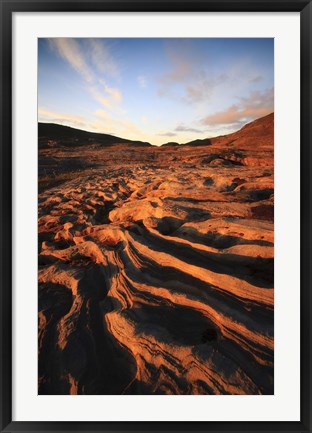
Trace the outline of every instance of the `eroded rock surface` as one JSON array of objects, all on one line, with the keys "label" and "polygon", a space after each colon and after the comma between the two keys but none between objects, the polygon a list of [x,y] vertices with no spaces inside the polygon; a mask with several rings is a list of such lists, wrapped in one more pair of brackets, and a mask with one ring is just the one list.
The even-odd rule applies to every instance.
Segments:
[{"label": "eroded rock surface", "polygon": [[[106,147],[99,144],[64,147],[54,137],[52,145],[40,148],[39,161],[50,164],[39,195],[39,394],[273,394],[274,304],[273,275],[274,247],[273,216],[273,114],[255,125],[247,126],[234,135],[211,140],[209,145],[168,145],[159,148],[143,146],[134,149],[129,143]],[[71,174],[59,180],[52,170]],[[78,158],[84,162],[84,166],[69,165]]]}]

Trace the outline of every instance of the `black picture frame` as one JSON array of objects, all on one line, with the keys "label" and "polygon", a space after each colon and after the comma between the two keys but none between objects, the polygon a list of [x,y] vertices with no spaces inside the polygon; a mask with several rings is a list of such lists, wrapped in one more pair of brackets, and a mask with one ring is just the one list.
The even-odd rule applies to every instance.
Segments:
[{"label": "black picture frame", "polygon": [[[87,1],[83,0],[69,1],[56,0],[52,1],[32,0],[0,0],[1,12],[1,138],[0,155],[1,173],[0,230],[1,241],[0,268],[1,287],[0,296],[1,320],[0,347],[0,399],[1,411],[0,416],[1,432],[100,432],[179,432],[204,431],[215,432],[219,431],[278,432],[294,431],[307,432],[312,431],[311,416],[311,295],[311,177],[310,172],[311,166],[311,77],[312,71],[311,64],[312,36],[311,32],[312,14],[311,0],[194,0],[161,0],[155,1],[99,0]],[[301,311],[301,354],[301,418],[299,422],[144,422],[18,422],[12,421],[12,318],[12,244],[12,17],[14,12],[93,12],[95,11],[136,12],[199,12],[203,11],[232,12],[300,12],[301,52],[301,88],[300,92],[301,102],[300,166],[301,172],[301,230],[300,246],[301,258]]]}]

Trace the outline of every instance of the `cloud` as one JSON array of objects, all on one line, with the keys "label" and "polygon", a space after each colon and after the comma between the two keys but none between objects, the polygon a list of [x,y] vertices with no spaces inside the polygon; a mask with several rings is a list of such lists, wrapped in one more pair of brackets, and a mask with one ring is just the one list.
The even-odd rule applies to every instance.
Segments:
[{"label": "cloud", "polygon": [[112,115],[106,111],[102,109],[100,109],[95,112],[95,114],[96,116],[101,118],[102,119],[106,121],[112,121],[113,119]]},{"label": "cloud", "polygon": [[93,98],[102,105],[109,109],[113,108],[112,107],[112,102],[108,96],[109,95],[105,94],[103,90],[101,92],[98,87],[94,86],[93,86],[89,88],[89,91]]},{"label": "cloud", "polygon": [[90,39],[86,39],[86,43],[90,56],[92,62],[97,69],[101,72],[109,75],[115,78],[120,78],[120,71],[117,63],[113,57],[110,52],[109,46],[104,40],[100,39],[88,38]]},{"label": "cloud", "polygon": [[202,133],[202,131],[198,129],[189,127],[184,126],[186,125],[181,124],[179,125],[175,128],[175,131],[180,132],[189,132],[198,133]]},{"label": "cloud", "polygon": [[166,132],[164,133],[159,133],[156,135],[160,136],[169,137],[173,137],[177,135],[176,133],[172,132]]},{"label": "cloud", "polygon": [[97,120],[90,123],[94,129],[96,129],[102,132],[107,131],[112,131],[113,134],[120,135],[124,135],[128,138],[139,139],[143,137],[142,131],[133,123],[129,119],[125,118],[120,118],[114,117],[109,113],[102,109],[98,109],[95,113]]},{"label": "cloud", "polygon": [[209,99],[211,97],[212,93],[217,86],[224,83],[229,78],[227,74],[221,74],[217,76],[213,76],[213,74],[209,75],[206,71],[201,71],[198,75],[193,81],[194,82],[186,87],[186,100],[189,102],[197,102]]},{"label": "cloud", "polygon": [[264,78],[260,75],[258,75],[248,81],[251,83],[258,83],[262,81],[263,79]]},{"label": "cloud", "polygon": [[93,86],[89,88],[90,91],[93,97],[99,102],[106,107],[110,109],[119,104],[121,103],[122,97],[121,91],[117,88],[114,88],[109,86],[102,80],[100,80],[100,86]]},{"label": "cloud", "polygon": [[145,89],[147,86],[147,80],[145,76],[141,75],[137,77],[138,83],[140,87],[140,88]]},{"label": "cloud", "polygon": [[69,38],[51,38],[48,39],[50,47],[54,50],[65,60],[88,82],[93,81],[95,78],[93,70],[95,68],[106,75],[109,75],[115,78],[119,78],[120,74],[119,67],[109,51],[108,45],[103,40],[90,38],[86,39],[81,44],[77,39]]},{"label": "cloud", "polygon": [[[62,58],[66,60],[83,78],[87,84],[87,89],[92,96],[96,100],[106,107],[111,109],[116,105],[120,104],[122,97],[121,91],[118,88],[109,86],[104,79],[100,79],[97,77],[89,66],[92,62],[88,60],[88,55],[76,39],[66,38],[55,38],[49,39],[49,43],[52,49],[56,50]],[[87,47],[89,47],[91,59],[99,70],[112,74],[117,74],[117,67],[106,50],[103,42],[91,39],[86,41]]]},{"label": "cloud", "polygon": [[108,85],[104,84],[104,91],[108,94],[109,98],[117,103],[121,102],[122,97],[121,95],[121,91],[117,88],[109,87]]},{"label": "cloud", "polygon": [[52,49],[57,51],[61,57],[67,61],[71,66],[74,69],[88,82],[91,82],[94,78],[92,71],[89,67],[87,62],[81,49],[79,43],[75,39],[69,38],[53,38],[48,40],[49,44]]},{"label": "cloud", "polygon": [[38,109],[38,113],[39,121],[47,121],[54,123],[69,123],[76,126],[82,127],[82,128],[86,126],[86,120],[84,117],[80,116],[73,115],[56,112],[48,110],[43,107],[39,107]]},{"label": "cloud", "polygon": [[63,124],[75,127],[80,129],[99,132],[103,133],[107,133],[121,137],[123,136],[130,139],[139,139],[146,141],[143,133],[138,129],[136,125],[127,119],[119,119],[113,116],[108,112],[102,109],[96,110],[94,120],[87,119],[82,116],[78,116],[62,113],[51,111],[42,107],[38,107],[38,117],[40,122],[47,122]]},{"label": "cloud", "polygon": [[273,88],[264,92],[253,92],[247,97],[241,98],[238,104],[234,104],[223,111],[220,111],[201,119],[200,124],[212,126],[218,125],[239,124],[250,121],[268,114],[274,110],[274,93]]},{"label": "cloud", "polygon": [[167,87],[171,85],[171,84],[175,84],[178,81],[184,81],[188,76],[189,78],[192,68],[193,67],[189,64],[188,60],[172,54],[171,56],[171,60],[173,64],[172,70],[162,75],[160,79],[161,84],[165,87]]},{"label": "cloud", "polygon": [[166,55],[170,65],[169,71],[160,76],[158,80],[159,87],[158,96],[167,96],[184,102],[195,103],[209,100],[216,87],[230,79],[228,72],[224,73],[216,71],[212,56],[210,62],[210,53],[205,52],[203,60],[203,53],[199,51],[197,45],[194,41],[181,39],[182,40],[169,43],[166,50]]},{"label": "cloud", "polygon": [[224,61],[220,62],[214,60],[214,54],[208,47],[205,51],[199,48],[194,41],[181,39],[180,41],[175,41],[169,42],[165,52],[167,59],[167,70],[158,79],[158,95],[176,100],[177,102],[191,104],[196,104],[200,110],[207,109],[204,105],[208,102],[210,107],[221,107],[235,103],[236,95],[246,94],[246,92],[259,89],[260,85],[264,88],[265,84],[273,81],[273,77],[271,69],[254,61],[247,53],[236,56],[229,56]]},{"label": "cloud", "polygon": [[166,55],[170,65],[170,70],[160,76],[158,80],[159,85],[160,85],[158,93],[161,96],[167,95],[171,91],[171,87],[176,85],[177,83],[186,82],[188,78],[192,77],[193,68],[193,64],[189,55],[190,51],[184,42],[175,42],[171,41],[173,42],[167,43],[166,50]]}]

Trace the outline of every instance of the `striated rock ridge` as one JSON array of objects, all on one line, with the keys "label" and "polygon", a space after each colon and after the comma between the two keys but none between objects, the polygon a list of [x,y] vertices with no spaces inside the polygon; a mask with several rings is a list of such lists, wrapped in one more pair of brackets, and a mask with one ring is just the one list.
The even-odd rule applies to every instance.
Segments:
[{"label": "striated rock ridge", "polygon": [[[274,313],[273,146],[260,139],[260,146],[229,149],[223,146],[171,147],[139,149],[134,156],[129,145],[117,146],[114,154],[108,149],[84,149],[84,159],[95,168],[74,172],[76,176],[52,187],[42,189],[38,199],[39,281],[39,394],[273,394],[274,350]],[[52,149],[41,149],[38,158],[60,158],[70,158]],[[73,147],[69,157],[77,156]]]}]

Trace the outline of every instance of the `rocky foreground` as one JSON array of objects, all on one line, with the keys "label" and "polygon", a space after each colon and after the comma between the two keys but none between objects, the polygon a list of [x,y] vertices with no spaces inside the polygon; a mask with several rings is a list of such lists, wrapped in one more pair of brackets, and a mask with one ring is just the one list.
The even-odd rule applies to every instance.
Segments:
[{"label": "rocky foreground", "polygon": [[273,194],[273,114],[247,125],[237,133],[210,140],[209,144],[168,145],[158,148],[146,144],[120,143],[101,143],[92,137],[88,142],[39,135],[39,394],[273,394],[274,304],[273,275],[274,269]]}]

